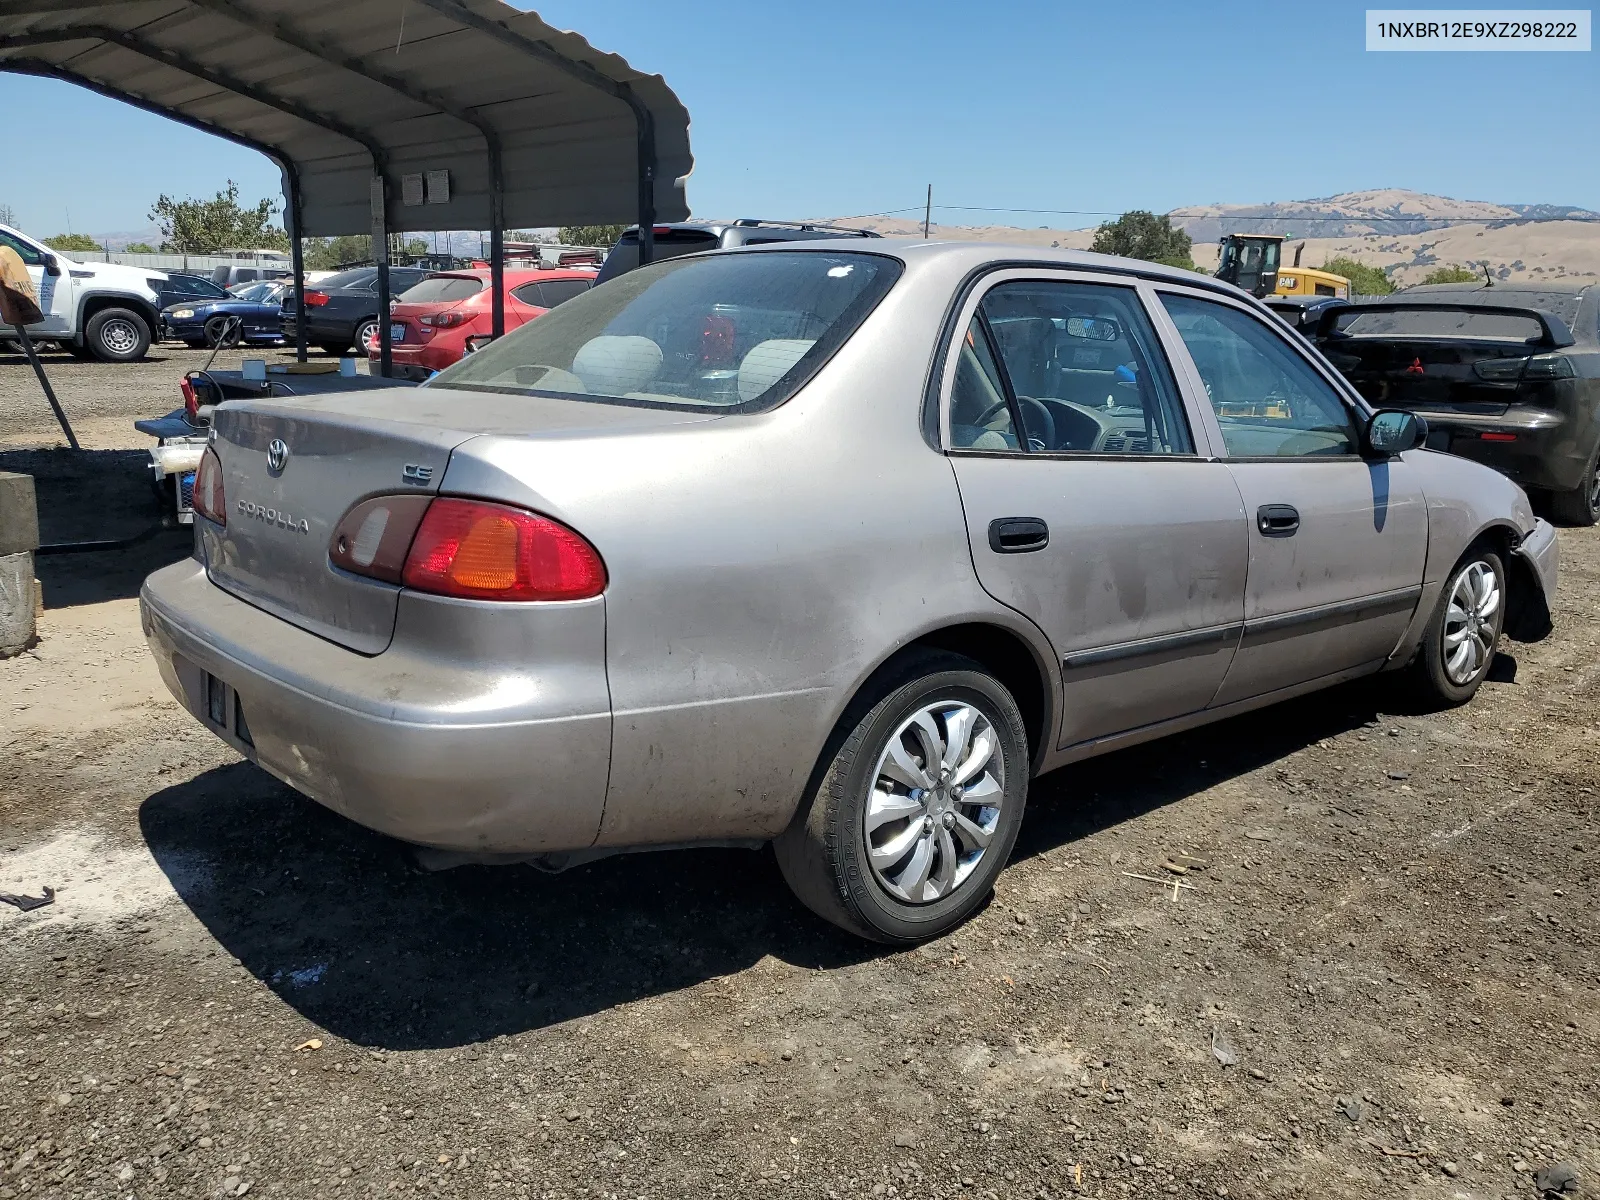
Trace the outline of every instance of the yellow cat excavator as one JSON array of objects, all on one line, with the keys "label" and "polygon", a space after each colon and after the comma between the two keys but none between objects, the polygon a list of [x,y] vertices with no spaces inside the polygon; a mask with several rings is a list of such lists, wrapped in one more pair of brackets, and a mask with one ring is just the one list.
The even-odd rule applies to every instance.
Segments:
[{"label": "yellow cat excavator", "polygon": [[1259,298],[1274,295],[1297,297],[1327,296],[1349,298],[1351,285],[1348,278],[1328,272],[1299,266],[1304,243],[1296,247],[1293,266],[1280,267],[1284,235],[1227,234],[1221,240],[1221,252],[1216,277],[1234,284]]}]

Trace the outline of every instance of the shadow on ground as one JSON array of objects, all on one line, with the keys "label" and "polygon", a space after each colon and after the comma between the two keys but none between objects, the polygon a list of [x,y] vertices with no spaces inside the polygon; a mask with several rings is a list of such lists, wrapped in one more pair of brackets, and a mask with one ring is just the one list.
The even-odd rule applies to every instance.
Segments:
[{"label": "shadow on ground", "polygon": [[152,485],[148,454],[141,450],[74,451],[66,449],[0,451],[0,471],[13,471],[34,476],[42,544],[49,545],[146,537],[127,548],[39,555],[34,569],[43,586],[45,608],[60,608],[135,596],[144,578],[152,571],[189,555],[193,538],[189,529],[163,527],[164,510]]},{"label": "shadow on ground", "polygon": [[[467,867],[432,875],[416,873],[403,846],[321,808],[247,763],[220,768],[150,796],[139,814],[146,841],[182,897],[224,948],[312,1022],[358,1044],[396,1049],[454,1046],[522,1032],[744,970],[767,954],[804,968],[836,968],[887,952],[837,931],[805,911],[788,893],[769,852],[710,849],[621,856],[551,877],[527,867]],[[1380,680],[1342,688],[1055,772],[1037,781],[1016,858],[1050,851],[1274,761],[1319,739],[1376,721],[1378,712],[1397,710],[1392,687]]]}]

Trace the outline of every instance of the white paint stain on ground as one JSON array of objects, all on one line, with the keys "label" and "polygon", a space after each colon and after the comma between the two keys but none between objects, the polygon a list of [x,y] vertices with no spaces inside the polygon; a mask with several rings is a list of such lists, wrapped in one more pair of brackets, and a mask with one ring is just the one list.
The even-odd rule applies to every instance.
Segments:
[{"label": "white paint stain on ground", "polygon": [[0,854],[0,891],[38,896],[46,885],[57,890],[54,904],[24,913],[9,904],[0,904],[0,941],[62,927],[93,928],[151,913],[179,900],[179,891],[191,894],[211,886],[210,865],[194,854],[171,855],[158,863],[146,845],[122,846],[88,831],[73,829],[12,853]]}]

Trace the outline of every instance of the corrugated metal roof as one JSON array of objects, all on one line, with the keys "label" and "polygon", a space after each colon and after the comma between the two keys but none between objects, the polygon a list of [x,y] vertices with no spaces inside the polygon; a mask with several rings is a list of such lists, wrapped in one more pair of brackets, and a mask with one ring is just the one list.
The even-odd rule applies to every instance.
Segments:
[{"label": "corrugated metal roof", "polygon": [[[299,179],[302,236],[366,233],[372,228],[370,186],[375,164],[386,181],[388,227],[398,231],[492,228],[490,147],[499,144],[504,173],[502,228],[637,221],[640,211],[641,126],[654,137],[654,217],[664,221],[688,217],[683,181],[692,168],[687,112],[662,78],[637,72],[625,61],[496,0],[113,0],[103,3],[0,0],[0,69],[61,77],[253,146],[275,158]],[[415,186],[440,170],[448,173],[446,189]]]}]

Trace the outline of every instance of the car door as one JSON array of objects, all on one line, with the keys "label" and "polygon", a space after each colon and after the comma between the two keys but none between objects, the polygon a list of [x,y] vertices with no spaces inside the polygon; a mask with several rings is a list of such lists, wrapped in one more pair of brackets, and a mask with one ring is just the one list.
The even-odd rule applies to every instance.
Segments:
[{"label": "car door", "polygon": [[71,273],[65,263],[57,262],[54,275],[49,269],[50,262],[57,261],[49,252],[7,232],[0,230],[0,242],[17,252],[29,273],[42,314],[42,320],[27,327],[32,338],[70,336],[73,328],[75,291]]},{"label": "car door", "polygon": [[1249,517],[1249,563],[1244,605],[1245,636],[1215,703],[1219,705],[1315,680],[1376,668],[1394,651],[1420,598],[1428,532],[1427,505],[1415,472],[1402,458],[1363,458],[1360,427],[1365,415],[1286,330],[1240,301],[1195,290],[1160,289],[1160,299],[1183,345],[1174,352],[1203,404],[1196,404],[1224,453]]},{"label": "car door", "polygon": [[959,485],[978,579],[994,598],[1029,617],[1050,638],[1063,674],[1064,714],[1056,746],[1064,748],[1201,710],[1211,702],[1230,665],[1242,622],[1248,532],[1239,494],[1226,465],[1210,458],[1208,445],[1184,403],[1144,305],[1140,285],[1069,273],[999,272],[970,296],[945,360],[941,433]]}]

